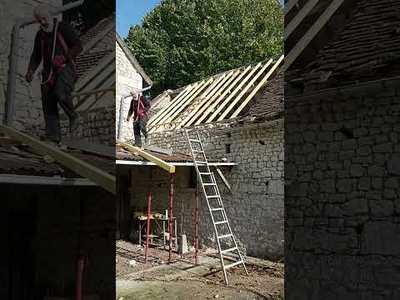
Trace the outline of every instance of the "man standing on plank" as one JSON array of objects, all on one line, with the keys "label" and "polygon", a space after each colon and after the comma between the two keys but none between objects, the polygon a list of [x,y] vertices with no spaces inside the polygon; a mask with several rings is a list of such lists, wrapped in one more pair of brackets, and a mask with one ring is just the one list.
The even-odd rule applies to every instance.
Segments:
[{"label": "man standing on plank", "polygon": [[128,123],[132,118],[134,119],[133,123],[133,127],[135,139],[135,145],[142,148],[141,133],[143,133],[145,140],[145,144],[148,144],[148,138],[146,126],[148,117],[148,112],[150,108],[150,99],[140,94],[136,95],[132,93],[132,99],[129,110],[127,119]]},{"label": "man standing on plank", "polygon": [[58,22],[57,18],[52,18],[49,6],[41,5],[34,9],[34,17],[40,25],[40,29],[36,35],[28,69],[25,77],[28,82],[32,82],[34,74],[40,64],[43,64],[41,89],[42,97],[42,105],[45,123],[45,135],[44,139],[58,143],[61,141],[61,131],[58,107],[60,105],[68,117],[70,122],[70,130],[71,134],[78,126],[78,116],[74,109],[71,94],[74,88],[76,77],[76,72],[75,59],[82,50],[81,42],[77,34],[71,25],[63,22]]}]

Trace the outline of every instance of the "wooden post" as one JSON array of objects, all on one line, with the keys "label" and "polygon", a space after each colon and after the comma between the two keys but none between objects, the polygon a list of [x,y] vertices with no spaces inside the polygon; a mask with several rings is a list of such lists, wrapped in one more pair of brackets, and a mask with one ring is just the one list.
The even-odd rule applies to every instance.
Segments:
[{"label": "wooden post", "polygon": [[148,255],[149,242],[150,230],[151,212],[151,207],[152,195],[150,191],[148,194],[148,199],[147,214],[147,218],[146,235],[145,254],[145,263],[147,263]]},{"label": "wooden post", "polygon": [[170,183],[169,200],[169,204],[168,208],[169,212],[168,220],[169,230],[169,255],[168,262],[171,263],[172,255],[172,240],[174,235],[173,232],[173,211],[174,191],[174,187],[175,177],[175,173],[171,173],[170,176]]}]

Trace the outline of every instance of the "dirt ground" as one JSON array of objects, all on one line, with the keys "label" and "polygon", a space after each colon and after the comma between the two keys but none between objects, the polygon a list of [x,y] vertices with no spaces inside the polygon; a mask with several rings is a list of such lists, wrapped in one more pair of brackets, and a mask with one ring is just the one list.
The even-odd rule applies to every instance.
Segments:
[{"label": "dirt ground", "polygon": [[[194,258],[192,252],[182,257],[174,252],[172,256],[172,263],[168,265],[168,251],[156,248],[149,248],[148,264],[144,264],[144,248],[138,245],[123,241],[117,241],[116,273],[117,275],[118,297],[123,300],[136,299],[283,299],[283,264],[248,257],[245,262],[250,276],[246,275],[242,267],[238,266],[229,270],[229,287],[225,286],[222,272],[220,268],[219,261],[213,250],[200,251],[198,267],[194,263]],[[138,298],[139,293],[142,296],[146,294],[148,298]],[[133,299],[130,295],[136,295]]]}]

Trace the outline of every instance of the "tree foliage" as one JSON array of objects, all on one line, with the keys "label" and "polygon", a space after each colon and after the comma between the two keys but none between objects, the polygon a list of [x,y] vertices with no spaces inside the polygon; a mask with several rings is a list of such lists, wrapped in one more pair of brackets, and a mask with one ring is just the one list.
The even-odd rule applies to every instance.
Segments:
[{"label": "tree foliage", "polygon": [[283,50],[283,11],[276,0],[162,0],[160,5],[144,17],[142,25],[132,26],[125,41],[146,72],[155,83],[155,92],[180,87],[213,74],[280,55]]}]

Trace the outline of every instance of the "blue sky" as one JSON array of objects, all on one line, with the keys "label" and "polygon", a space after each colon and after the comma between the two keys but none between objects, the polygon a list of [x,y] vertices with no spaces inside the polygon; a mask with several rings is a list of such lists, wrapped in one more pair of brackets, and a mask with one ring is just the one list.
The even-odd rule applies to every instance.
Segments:
[{"label": "blue sky", "polygon": [[[128,33],[131,26],[141,23],[143,17],[162,1],[160,0],[117,0],[117,31],[121,37],[126,37]],[[279,0],[282,5],[284,0]]]},{"label": "blue sky", "polygon": [[160,3],[161,0],[116,0],[117,6],[117,31],[121,37],[126,37],[128,33],[131,26],[141,23],[143,17],[156,6]]}]

